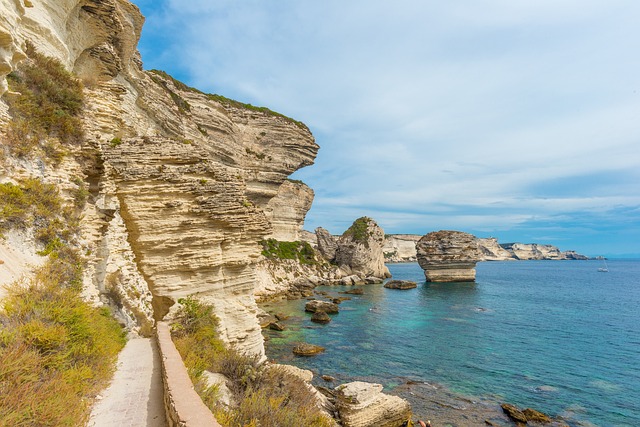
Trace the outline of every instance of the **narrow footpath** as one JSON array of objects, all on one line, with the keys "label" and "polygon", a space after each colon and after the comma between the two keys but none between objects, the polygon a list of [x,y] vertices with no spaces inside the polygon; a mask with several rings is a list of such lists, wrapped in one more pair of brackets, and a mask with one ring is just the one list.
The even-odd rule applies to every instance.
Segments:
[{"label": "narrow footpath", "polygon": [[93,408],[88,426],[93,427],[167,427],[164,409],[163,398],[163,390],[160,358],[155,341],[147,338],[135,338],[128,341],[118,358],[117,370],[110,385],[104,392]]}]

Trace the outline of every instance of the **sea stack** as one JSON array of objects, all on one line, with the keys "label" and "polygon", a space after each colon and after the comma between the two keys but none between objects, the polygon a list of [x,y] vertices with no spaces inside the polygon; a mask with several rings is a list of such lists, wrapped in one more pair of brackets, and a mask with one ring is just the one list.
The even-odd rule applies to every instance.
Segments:
[{"label": "sea stack", "polygon": [[426,280],[432,282],[475,282],[475,265],[481,259],[476,237],[468,233],[457,231],[442,230],[429,233],[422,237],[416,244],[417,257],[419,265],[425,272]]}]

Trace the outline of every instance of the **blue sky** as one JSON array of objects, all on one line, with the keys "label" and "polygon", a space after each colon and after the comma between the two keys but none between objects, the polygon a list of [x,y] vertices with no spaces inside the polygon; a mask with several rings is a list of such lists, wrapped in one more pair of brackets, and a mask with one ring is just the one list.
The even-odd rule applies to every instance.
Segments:
[{"label": "blue sky", "polygon": [[640,256],[640,24],[640,2],[633,0],[482,0],[466,1],[396,0],[309,1],[301,0],[136,0],[147,19],[140,47],[146,69],[160,68],[198,89],[270,108],[307,123],[321,147],[316,164],[294,174],[312,187],[317,195],[306,222],[307,230],[320,226],[341,234],[357,216],[370,215],[389,233],[425,233],[441,229],[465,230],[481,237],[495,236],[502,242],[548,243],[590,255]]}]

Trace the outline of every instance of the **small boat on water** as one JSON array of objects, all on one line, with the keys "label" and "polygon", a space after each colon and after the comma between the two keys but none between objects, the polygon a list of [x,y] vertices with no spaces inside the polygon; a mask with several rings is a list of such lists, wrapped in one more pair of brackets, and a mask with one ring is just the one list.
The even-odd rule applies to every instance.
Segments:
[{"label": "small boat on water", "polygon": [[604,265],[603,267],[599,267],[597,271],[600,272],[609,272],[609,270],[606,262],[606,258],[602,257],[598,257],[603,260]]}]

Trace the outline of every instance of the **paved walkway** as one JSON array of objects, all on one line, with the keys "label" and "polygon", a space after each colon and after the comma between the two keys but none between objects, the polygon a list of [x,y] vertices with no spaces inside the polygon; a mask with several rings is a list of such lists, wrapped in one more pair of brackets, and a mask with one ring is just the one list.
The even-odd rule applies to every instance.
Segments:
[{"label": "paved walkway", "polygon": [[163,402],[163,391],[160,360],[155,342],[150,339],[137,338],[129,340],[119,356],[117,366],[117,370],[110,386],[103,392],[102,397],[94,406],[88,426],[93,427],[167,427]]}]

